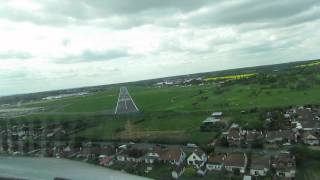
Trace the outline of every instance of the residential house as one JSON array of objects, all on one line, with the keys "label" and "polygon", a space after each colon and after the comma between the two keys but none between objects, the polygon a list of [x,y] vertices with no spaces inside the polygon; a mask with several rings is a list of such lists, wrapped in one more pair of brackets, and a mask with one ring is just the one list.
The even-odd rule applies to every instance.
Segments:
[{"label": "residential house", "polygon": [[302,136],[302,140],[304,144],[311,145],[319,145],[319,135],[315,133],[309,132],[304,132]]},{"label": "residential house", "polygon": [[306,108],[301,107],[296,110],[297,117],[298,115],[298,120],[303,121],[312,121],[314,117],[312,112],[311,110]]},{"label": "residential house", "polygon": [[301,126],[301,129],[304,131],[319,131],[320,129],[320,122],[315,120],[310,120],[306,121],[302,121],[300,122]]},{"label": "residential house", "polygon": [[173,169],[171,175],[172,173],[172,178],[177,179],[181,176],[182,176],[185,170],[185,165],[182,163],[178,165],[175,165]]},{"label": "residential house", "polygon": [[261,131],[257,131],[253,130],[254,131],[247,131],[245,134],[245,139],[247,144],[251,144],[255,141],[263,138],[263,135]]},{"label": "residential house", "polygon": [[218,171],[222,170],[225,157],[225,154],[217,154],[213,156],[209,156],[206,166],[209,171],[214,170]]},{"label": "residential house", "polygon": [[117,155],[117,160],[120,161],[137,162],[135,163],[139,162],[142,162],[143,160],[143,158],[147,152],[145,150],[136,148],[130,148],[128,149],[124,149],[120,151]]},{"label": "residential house", "polygon": [[272,163],[272,168],[274,168],[277,176],[282,177],[290,178],[294,178],[295,177],[296,169],[295,157],[293,156],[288,152],[283,152],[273,158]]},{"label": "residential house", "polygon": [[173,165],[177,165],[182,164],[186,157],[186,155],[183,150],[179,147],[170,147],[163,149],[159,148],[156,152],[159,156],[159,161],[163,163],[168,163]]},{"label": "residential house", "polygon": [[191,153],[187,159],[187,161],[188,165],[192,165],[196,167],[196,168],[200,168],[201,167],[205,165],[203,164],[205,164],[207,160],[207,156],[204,151],[198,148],[197,148],[195,149],[194,149],[192,153]]},{"label": "residential house", "polygon": [[95,159],[113,156],[115,156],[116,152],[116,149],[112,146],[98,147],[100,146],[94,146],[92,147],[85,147],[81,148],[81,149],[77,156],[79,158],[83,157],[84,158],[91,159]]},{"label": "residential house", "polygon": [[271,131],[267,132],[266,137],[266,141],[269,143],[288,143],[293,144],[297,142],[297,135],[295,133],[290,130],[280,130],[276,131]]},{"label": "residential house", "polygon": [[227,171],[237,173],[245,173],[245,172],[247,165],[247,157],[245,153],[240,152],[237,152],[228,154],[227,155],[224,161],[224,167]]},{"label": "residential house", "polygon": [[64,148],[59,152],[58,153],[56,156],[59,157],[70,158],[74,157],[80,152],[80,148],[73,148],[69,146],[68,146]]},{"label": "residential house", "polygon": [[262,156],[254,155],[256,156],[252,156],[251,161],[250,171],[250,175],[255,176],[266,176],[268,172],[270,169],[270,157],[266,156]]},{"label": "residential house", "polygon": [[159,160],[160,156],[158,153],[159,153],[159,152],[153,149],[150,149],[147,153],[144,158],[144,162],[147,164],[152,164],[157,161]]},{"label": "residential house", "polygon": [[109,166],[113,165],[114,161],[114,156],[106,156],[99,159],[99,164],[102,166]]},{"label": "residential house", "polygon": [[227,139],[229,146],[240,146],[241,144],[241,140],[242,142],[243,138],[241,131],[241,128],[239,127],[231,127],[228,132],[227,135]]},{"label": "residential house", "polygon": [[304,131],[315,131],[320,130],[320,123],[316,120],[320,117],[316,116],[319,114],[315,111],[314,113],[311,108],[301,108],[303,107],[296,109],[296,113],[298,117],[297,119],[300,123],[301,125],[301,129]]}]

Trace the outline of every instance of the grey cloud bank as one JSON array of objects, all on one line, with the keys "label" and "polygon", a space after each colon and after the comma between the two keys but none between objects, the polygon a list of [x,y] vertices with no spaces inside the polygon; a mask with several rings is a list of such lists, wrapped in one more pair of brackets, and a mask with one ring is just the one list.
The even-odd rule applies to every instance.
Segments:
[{"label": "grey cloud bank", "polygon": [[69,0],[59,1],[39,1],[31,0],[21,1],[14,0],[0,2],[0,84],[2,88],[0,95],[31,92],[37,91],[122,82],[182,74],[275,63],[318,58],[320,35],[320,0],[288,0],[270,1],[248,0],[213,1],[205,0],[169,0],[157,1],[141,0],[133,1],[129,0],[117,1],[84,0],[74,1]]}]

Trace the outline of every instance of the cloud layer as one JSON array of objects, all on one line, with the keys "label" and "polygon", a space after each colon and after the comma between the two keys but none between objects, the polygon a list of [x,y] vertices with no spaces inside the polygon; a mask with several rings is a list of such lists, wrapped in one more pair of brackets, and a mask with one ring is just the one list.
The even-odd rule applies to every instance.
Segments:
[{"label": "cloud layer", "polygon": [[82,0],[77,1],[67,0],[46,0],[42,1],[28,0],[0,1],[0,82],[1,90],[0,95],[30,92],[93,85],[122,82],[166,76],[241,67],[318,58],[320,30],[320,0],[289,0],[269,1],[247,0],[214,1],[210,0],[165,0],[159,1],[139,0],[135,1],[127,0],[118,1]]}]

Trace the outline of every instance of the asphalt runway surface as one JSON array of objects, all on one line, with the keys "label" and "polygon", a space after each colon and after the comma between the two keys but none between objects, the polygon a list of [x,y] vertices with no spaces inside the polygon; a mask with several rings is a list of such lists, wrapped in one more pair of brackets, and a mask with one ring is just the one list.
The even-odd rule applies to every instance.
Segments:
[{"label": "asphalt runway surface", "polygon": [[139,110],[131,97],[126,87],[121,87],[120,90],[117,104],[115,112],[115,114],[125,114],[139,112]]}]

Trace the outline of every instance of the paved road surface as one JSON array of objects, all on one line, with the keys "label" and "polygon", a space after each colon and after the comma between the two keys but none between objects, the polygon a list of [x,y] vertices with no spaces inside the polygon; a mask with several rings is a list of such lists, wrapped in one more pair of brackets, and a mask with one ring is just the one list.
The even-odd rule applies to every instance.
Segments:
[{"label": "paved road surface", "polygon": [[135,104],[128,91],[126,87],[121,87],[120,90],[117,104],[115,112],[115,114],[123,114],[139,112],[139,110]]}]

